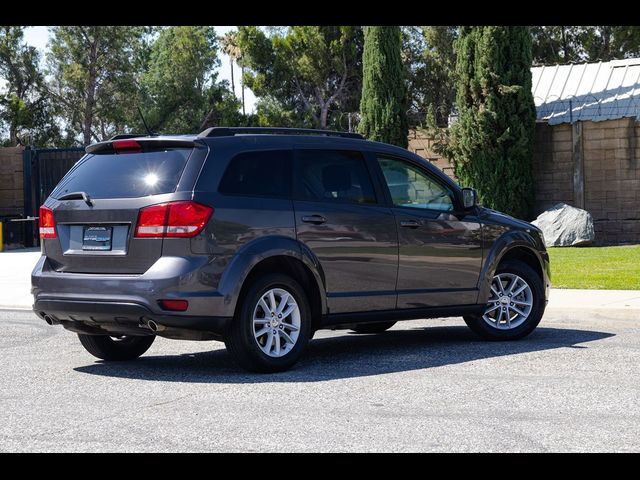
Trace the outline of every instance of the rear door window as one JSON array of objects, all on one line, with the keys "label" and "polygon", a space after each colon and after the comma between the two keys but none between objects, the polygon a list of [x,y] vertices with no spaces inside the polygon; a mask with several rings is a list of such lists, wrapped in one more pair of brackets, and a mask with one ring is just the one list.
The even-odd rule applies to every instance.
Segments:
[{"label": "rear door window", "polygon": [[52,198],[58,198],[68,193],[81,191],[85,192],[92,198],[130,198],[175,192],[177,186],[192,149],[167,149],[142,153],[120,154],[90,154],[68,172],[51,194]]},{"label": "rear door window", "polygon": [[318,201],[369,204],[377,203],[373,185],[364,158],[360,152],[352,151],[318,150],[298,150],[297,155],[296,195],[299,199]]},{"label": "rear door window", "polygon": [[288,198],[291,194],[291,150],[274,150],[272,151],[258,151],[241,153],[232,158],[219,184],[218,191],[223,194],[249,196],[278,197]]}]

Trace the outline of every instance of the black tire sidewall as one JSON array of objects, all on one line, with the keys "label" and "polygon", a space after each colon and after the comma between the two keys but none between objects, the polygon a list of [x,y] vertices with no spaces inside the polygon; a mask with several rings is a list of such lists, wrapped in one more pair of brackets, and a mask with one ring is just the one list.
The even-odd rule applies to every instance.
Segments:
[{"label": "black tire sidewall", "polygon": [[[286,370],[299,360],[311,336],[311,312],[307,297],[302,288],[295,280],[283,274],[268,274],[255,280],[243,298],[241,307],[233,322],[231,335],[235,337],[235,344],[232,349],[232,353],[243,367],[260,372],[274,372]],[[269,290],[281,287],[293,296],[300,310],[301,324],[297,341],[291,351],[281,357],[270,357],[261,350],[254,336],[253,325],[253,315],[254,309],[260,298]]]},{"label": "black tire sidewall", "polygon": [[117,341],[106,335],[92,335],[78,334],[79,339],[84,348],[90,353],[96,357],[106,361],[123,361],[136,359],[147,351],[153,343],[155,339],[155,335],[141,336],[127,336],[121,341]]},{"label": "black tire sidewall", "polygon": [[507,330],[501,330],[493,327],[483,320],[481,315],[466,316],[465,321],[473,331],[487,339],[492,340],[514,340],[522,338],[530,334],[537,326],[541,320],[546,306],[543,282],[539,275],[530,267],[525,263],[517,261],[507,261],[496,269],[495,275],[502,273],[511,273],[519,276],[526,281],[531,288],[533,296],[533,303],[531,312],[525,322],[515,328]]}]

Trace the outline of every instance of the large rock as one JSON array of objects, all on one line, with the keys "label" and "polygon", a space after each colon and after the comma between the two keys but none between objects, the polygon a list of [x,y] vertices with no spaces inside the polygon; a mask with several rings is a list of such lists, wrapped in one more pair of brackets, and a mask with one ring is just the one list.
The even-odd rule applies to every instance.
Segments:
[{"label": "large rock", "polygon": [[593,243],[595,237],[593,219],[590,213],[584,210],[562,203],[558,203],[551,208],[539,215],[535,221],[531,222],[542,230],[546,246],[581,246]]}]

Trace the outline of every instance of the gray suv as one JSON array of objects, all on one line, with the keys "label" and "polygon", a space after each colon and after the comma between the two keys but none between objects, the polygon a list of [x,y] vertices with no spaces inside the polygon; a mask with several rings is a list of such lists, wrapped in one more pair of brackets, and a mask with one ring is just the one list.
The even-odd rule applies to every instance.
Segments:
[{"label": "gray suv", "polygon": [[245,128],[211,128],[196,136],[121,136],[86,147],[86,155],[65,175],[40,210],[41,256],[32,274],[33,311],[47,322],[76,332],[87,351],[103,360],[129,360],[141,356],[158,336],[179,339],[223,341],[239,366],[261,372],[283,371],[297,362],[316,329],[348,328],[360,333],[381,333],[399,320],[461,315],[472,330],[488,340],[514,340],[528,335],[538,325],[546,306],[549,287],[549,261],[540,230],[530,224],[476,205],[475,191],[461,188],[426,160],[401,148],[365,140],[357,134],[308,130]]}]

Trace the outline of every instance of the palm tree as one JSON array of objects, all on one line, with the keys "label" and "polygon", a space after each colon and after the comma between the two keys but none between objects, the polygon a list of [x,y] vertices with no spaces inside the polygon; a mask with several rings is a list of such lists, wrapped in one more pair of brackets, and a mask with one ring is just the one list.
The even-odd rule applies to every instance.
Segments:
[{"label": "palm tree", "polygon": [[243,115],[245,115],[245,102],[243,77],[244,73],[244,67],[242,61],[242,52],[240,48],[237,44],[237,31],[231,31],[222,36],[221,39],[224,53],[229,56],[231,65],[231,79],[232,89],[235,96],[235,87],[233,67],[234,61],[241,67],[241,81],[242,103],[242,107]]}]

